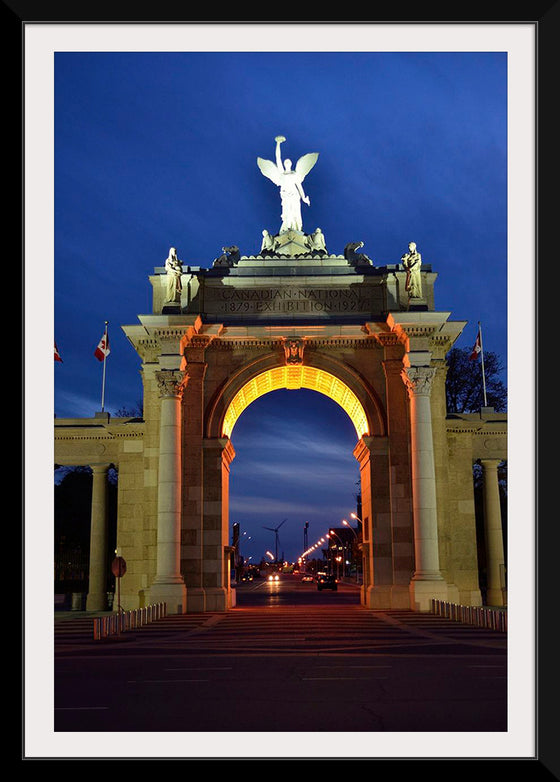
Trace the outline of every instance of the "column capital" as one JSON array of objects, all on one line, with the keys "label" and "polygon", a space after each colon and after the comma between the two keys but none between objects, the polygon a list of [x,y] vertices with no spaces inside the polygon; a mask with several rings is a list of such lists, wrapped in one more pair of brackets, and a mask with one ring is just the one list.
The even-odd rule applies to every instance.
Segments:
[{"label": "column capital", "polygon": [[172,397],[181,398],[188,381],[188,375],[184,372],[177,370],[161,370],[156,372],[156,379],[158,386],[160,398],[167,398]]},{"label": "column capital", "polygon": [[103,474],[108,472],[109,468],[111,467],[111,463],[90,463],[89,466],[92,470],[93,473]]},{"label": "column capital", "polygon": [[478,460],[482,467],[485,469],[493,470],[491,469],[497,469],[503,460],[499,458],[487,458],[485,457]]},{"label": "column capital", "polygon": [[430,396],[432,385],[436,372],[436,368],[429,366],[409,366],[403,368],[401,376],[409,394],[410,398],[418,396]]}]

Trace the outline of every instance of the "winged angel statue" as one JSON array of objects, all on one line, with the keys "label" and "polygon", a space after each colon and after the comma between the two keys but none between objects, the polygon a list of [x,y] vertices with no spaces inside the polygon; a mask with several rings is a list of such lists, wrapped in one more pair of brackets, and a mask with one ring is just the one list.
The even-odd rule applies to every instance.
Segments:
[{"label": "winged angel statue", "polygon": [[280,145],[287,139],[283,136],[276,136],[276,164],[271,161],[257,157],[257,164],[262,174],[269,179],[276,185],[280,187],[280,192],[282,211],[281,215],[282,221],[280,232],[292,229],[302,232],[301,201],[309,205],[311,200],[305,194],[302,184],[305,177],[314,166],[318,158],[318,153],[308,153],[299,158],[293,171],[291,160],[287,159],[282,163]]}]

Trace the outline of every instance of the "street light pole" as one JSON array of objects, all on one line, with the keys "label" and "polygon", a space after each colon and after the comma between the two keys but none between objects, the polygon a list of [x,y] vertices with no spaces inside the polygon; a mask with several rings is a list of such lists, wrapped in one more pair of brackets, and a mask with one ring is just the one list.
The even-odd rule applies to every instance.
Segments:
[{"label": "street light pole", "polygon": [[[343,563],[343,571],[342,575],[344,579],[345,573],[345,568],[344,545],[344,541],[335,533],[330,529],[328,534],[327,532],[327,537],[331,536],[331,535],[337,538],[341,544],[343,555],[342,559]],[[339,576],[340,574],[339,570],[339,566],[337,563],[337,572]],[[339,562],[338,557],[335,561]]]},{"label": "street light pole", "polygon": [[347,520],[343,519],[342,522],[343,524],[351,530],[354,535],[354,536],[357,540],[358,536],[357,533],[355,531],[350,525]]}]

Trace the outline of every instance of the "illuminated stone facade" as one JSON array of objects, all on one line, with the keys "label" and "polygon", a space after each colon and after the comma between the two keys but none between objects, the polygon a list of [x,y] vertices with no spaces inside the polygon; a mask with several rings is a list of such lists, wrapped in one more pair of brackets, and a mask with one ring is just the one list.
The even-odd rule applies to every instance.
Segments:
[{"label": "illuminated stone facade", "polygon": [[246,407],[259,396],[279,388],[306,388],[328,395],[347,412],[357,432],[354,453],[359,465],[362,497],[363,569],[362,604],[368,608],[429,610],[432,597],[473,606],[481,604],[472,474],[475,459],[484,465],[489,593],[493,605],[504,604],[503,555],[495,465],[507,457],[507,424],[505,416],[489,412],[468,416],[448,416],[445,404],[445,356],[467,325],[434,308],[434,284],[437,276],[425,262],[419,273],[422,298],[411,298],[403,264],[376,266],[353,245],[343,256],[302,252],[306,235],[290,231],[290,245],[299,248],[296,258],[273,254],[243,257],[232,247],[210,268],[184,266],[174,301],[169,301],[166,268],[157,266],[151,276],[153,311],[123,329],[141,360],[144,395],[144,420],[108,418],[55,421],[55,461],[59,464],[91,464],[95,469],[89,609],[103,608],[103,594],[95,585],[111,554],[104,550],[103,472],[111,463],[118,468],[118,549],[128,565],[121,583],[121,605],[127,609],[165,600],[170,613],[229,610],[236,602],[231,588],[228,505],[230,465],[235,455],[235,423]]}]

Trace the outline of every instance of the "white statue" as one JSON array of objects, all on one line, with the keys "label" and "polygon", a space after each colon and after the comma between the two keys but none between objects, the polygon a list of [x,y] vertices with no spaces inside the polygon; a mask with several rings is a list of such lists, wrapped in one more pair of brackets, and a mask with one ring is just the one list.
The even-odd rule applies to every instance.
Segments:
[{"label": "white statue", "polygon": [[420,270],[421,266],[421,255],[417,252],[415,242],[409,242],[409,252],[404,254],[401,259],[403,265],[407,272],[405,288],[408,292],[410,298],[422,298],[422,286]]},{"label": "white statue", "polygon": [[320,228],[318,227],[313,234],[309,235],[308,240],[308,246],[312,252],[324,253],[326,254],[327,252],[324,235]]},{"label": "white statue", "polygon": [[273,252],[275,248],[275,239],[267,230],[263,230],[262,233],[263,238],[261,246],[261,254],[269,254]]},{"label": "white statue", "polygon": [[318,153],[309,153],[302,156],[297,162],[293,171],[291,160],[287,159],[282,163],[280,151],[280,145],[286,140],[284,136],[275,136],[276,146],[276,165],[271,161],[257,157],[257,164],[263,175],[270,179],[273,183],[280,187],[282,211],[281,217],[282,221],[280,232],[292,229],[302,232],[301,201],[309,205],[310,200],[303,190],[302,183],[305,177],[314,166],[318,158]]},{"label": "white statue", "polygon": [[182,263],[177,257],[176,249],[171,247],[167,258],[165,262],[165,268],[167,276],[167,285],[166,302],[175,302],[180,301],[182,286],[181,280],[182,268]]}]

